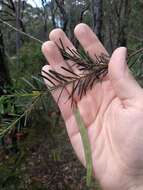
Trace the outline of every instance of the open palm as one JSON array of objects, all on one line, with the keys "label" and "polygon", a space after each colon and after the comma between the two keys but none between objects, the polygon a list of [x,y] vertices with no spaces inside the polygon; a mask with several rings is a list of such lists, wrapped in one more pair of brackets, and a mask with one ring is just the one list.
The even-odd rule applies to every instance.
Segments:
[{"label": "open palm", "polygon": [[[108,75],[104,81],[98,83],[80,100],[78,100],[78,108],[86,126],[91,146],[93,163],[94,173],[95,177],[99,180],[103,189],[124,190],[140,184],[140,178],[136,180],[135,185],[133,182],[135,175],[139,176],[143,176],[143,157],[141,152],[143,145],[143,92],[142,90],[130,74],[126,64],[126,48],[118,48],[113,54],[110,60],[109,66]],[[58,104],[64,119],[71,142],[76,153],[81,162],[86,165],[81,137],[71,106],[71,101],[67,101],[70,91],[70,86],[64,90]],[[60,45],[59,39],[61,39],[65,47],[74,48],[72,44],[61,29],[55,29],[49,34],[50,41],[44,43],[42,50],[50,65],[47,65],[42,68],[47,72],[50,69],[63,72],[60,66],[66,66],[66,64],[55,43],[55,42]],[[75,29],[75,35],[85,50],[89,52],[90,56],[94,59],[94,54],[99,55],[102,53],[107,53],[105,49],[95,35],[87,25],[83,24],[79,24]],[[60,92],[56,91],[53,94],[54,99],[57,100]],[[48,81],[44,81],[48,84]]]}]

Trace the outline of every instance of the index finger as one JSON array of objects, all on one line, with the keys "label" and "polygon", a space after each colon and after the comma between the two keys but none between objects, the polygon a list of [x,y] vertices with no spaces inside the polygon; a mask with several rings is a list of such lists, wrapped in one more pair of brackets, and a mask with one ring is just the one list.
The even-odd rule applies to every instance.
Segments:
[{"label": "index finger", "polygon": [[91,30],[89,26],[83,23],[79,23],[81,24],[78,24],[75,28],[74,32],[76,37],[77,38],[84,49],[94,60],[96,54],[96,56],[98,56],[102,54],[102,53],[108,55],[108,52],[107,51],[98,38],[95,33]]}]

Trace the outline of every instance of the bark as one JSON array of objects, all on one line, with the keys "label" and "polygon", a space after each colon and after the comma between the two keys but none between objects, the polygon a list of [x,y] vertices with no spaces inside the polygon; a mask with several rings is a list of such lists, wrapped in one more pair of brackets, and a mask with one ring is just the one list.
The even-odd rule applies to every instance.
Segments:
[{"label": "bark", "polygon": [[[16,27],[19,31],[20,29],[20,17],[21,7],[20,9],[21,5],[21,0],[19,0],[15,3],[16,11],[15,13],[16,17]],[[20,40],[21,37],[19,32],[17,30],[16,35],[16,47],[17,61],[17,65],[19,68],[19,59],[20,55],[19,52],[21,44],[21,38]]]},{"label": "bark", "polygon": [[118,28],[118,33],[116,46],[127,46],[127,31],[129,19],[130,11],[130,4],[129,0],[121,0],[119,8],[116,11],[117,18]]},{"label": "bark", "polygon": [[7,64],[5,53],[4,45],[3,40],[3,36],[1,30],[0,31],[0,95],[3,94],[3,89],[5,85],[10,84],[10,78],[8,69]]},{"label": "bark", "polygon": [[47,20],[48,18],[47,13],[47,9],[46,4],[47,6],[47,1],[41,0],[42,5],[44,12],[43,12],[44,26],[43,25],[44,31],[44,40],[48,39],[47,38],[48,29],[47,24]]},{"label": "bark", "polygon": [[[7,7],[8,9],[8,11],[3,11],[7,14],[5,16],[9,17],[7,18],[12,18],[13,16],[13,20],[14,18],[16,22],[18,22],[18,25],[19,25],[21,30],[24,32],[26,32],[26,30],[22,19],[22,15],[21,14],[24,9],[24,0],[22,3],[21,0],[18,0],[18,2],[15,2],[14,0],[9,0],[8,2],[2,1],[0,2],[2,6]],[[18,3],[19,5],[19,10],[17,10],[17,4]],[[17,11],[18,11],[19,16],[18,17],[18,21],[17,20]],[[14,14],[9,13],[12,12]],[[7,19],[2,19],[5,20]],[[9,10],[10,12],[8,12]]]},{"label": "bark", "polygon": [[62,28],[65,33],[67,31],[68,17],[68,16],[66,12],[64,4],[64,0],[55,0],[56,3],[58,7],[61,14],[61,19],[63,23],[62,24]]},{"label": "bark", "polygon": [[79,21],[81,24],[83,21],[84,14],[89,8],[89,3],[88,5],[84,7],[81,11]]},{"label": "bark", "polygon": [[[115,1],[110,0],[105,4],[106,10],[106,15],[104,12],[104,18],[107,24],[106,27],[106,34],[105,32],[106,40],[106,47],[110,53],[116,48],[120,46],[127,46],[127,42],[128,38],[127,39],[128,33],[128,23],[129,23],[131,8],[132,4],[131,2],[133,1],[125,0],[113,0]],[[106,20],[107,18],[107,22]]]},{"label": "bark", "polygon": [[52,24],[53,28],[56,28],[55,13],[56,13],[55,4],[54,0],[51,0],[49,3],[48,0],[47,1],[43,0],[41,0],[42,6],[44,11],[43,12],[44,26],[44,39],[47,39],[48,29],[47,22],[48,24],[48,11],[50,11]]},{"label": "bark", "polygon": [[103,1],[101,0],[92,0],[92,6],[93,22],[93,30],[101,41],[102,41],[102,21],[103,23],[102,16],[102,5]]},{"label": "bark", "polygon": [[54,0],[52,0],[49,5],[51,16],[51,17],[53,28],[56,28],[56,23],[55,18],[56,10]]}]

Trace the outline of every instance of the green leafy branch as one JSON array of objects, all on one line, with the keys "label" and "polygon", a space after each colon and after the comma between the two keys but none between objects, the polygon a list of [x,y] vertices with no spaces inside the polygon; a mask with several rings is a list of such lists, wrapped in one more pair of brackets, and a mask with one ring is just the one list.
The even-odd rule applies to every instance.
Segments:
[{"label": "green leafy branch", "polygon": [[[14,116],[14,119],[12,119],[9,121],[3,121],[1,124],[0,133],[0,137],[2,137],[8,133],[9,133],[18,126],[18,122],[19,124],[21,120],[24,119],[24,126],[26,126],[28,119],[30,116],[30,115],[37,105],[39,105],[40,100],[44,98],[44,97],[47,93],[46,89],[45,91],[38,91],[31,93],[23,93],[19,94],[5,95],[1,96],[0,100],[9,100],[9,102],[11,97],[14,98],[20,97],[21,98],[26,97],[30,97],[31,99],[30,103],[27,105],[25,111],[21,114],[11,114],[11,116]],[[4,110],[0,109],[1,113],[4,113]],[[0,101],[1,105],[5,101]]]}]

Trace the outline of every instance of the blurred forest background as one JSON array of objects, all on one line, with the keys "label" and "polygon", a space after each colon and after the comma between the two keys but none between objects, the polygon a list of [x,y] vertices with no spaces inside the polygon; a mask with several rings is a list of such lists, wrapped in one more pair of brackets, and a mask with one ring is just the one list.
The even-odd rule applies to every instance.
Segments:
[{"label": "blurred forest background", "polygon": [[[40,6],[37,0],[31,0],[32,4],[25,0],[0,0],[0,190],[88,190],[100,189],[94,180],[90,188],[86,188],[85,181],[86,174],[84,169],[74,154],[66,133],[59,111],[39,76],[42,67],[46,62],[41,52],[41,46],[42,42],[47,40],[49,32],[54,28],[59,27],[63,29],[77,48],[78,44],[73,34],[74,27],[81,22],[87,23],[94,31],[105,46],[110,54],[117,46],[127,46],[130,53],[134,52],[139,49],[142,51],[143,43],[143,0],[48,0],[40,0]],[[143,56],[141,52],[132,62],[136,63],[134,67],[134,73],[142,86],[142,64]]]}]

